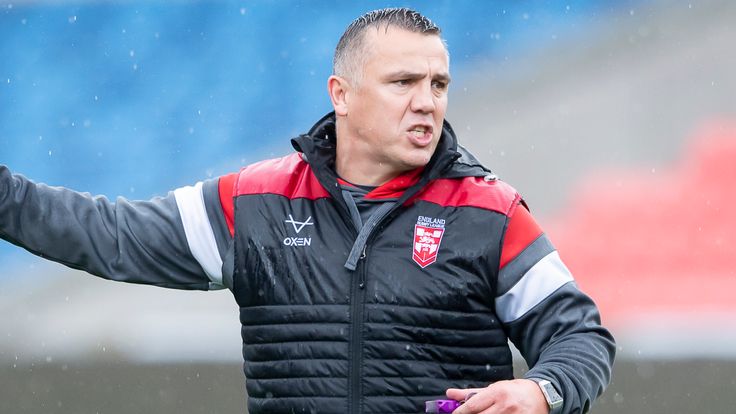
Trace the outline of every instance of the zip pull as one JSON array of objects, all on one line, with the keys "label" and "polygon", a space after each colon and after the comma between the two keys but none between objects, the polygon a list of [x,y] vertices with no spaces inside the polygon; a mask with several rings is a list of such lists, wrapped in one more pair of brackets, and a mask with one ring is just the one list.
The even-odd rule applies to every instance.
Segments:
[{"label": "zip pull", "polygon": [[[363,270],[360,272],[359,287],[362,290],[365,286],[365,269],[361,269]],[[364,246],[359,260],[363,260],[365,259],[367,254],[366,253],[367,246]]]},{"label": "zip pull", "polygon": [[382,204],[364,224],[354,242],[344,267],[352,271],[356,270],[358,262],[365,257],[365,247],[371,234],[382,219],[390,213],[391,209],[395,206],[396,202],[386,202]]}]

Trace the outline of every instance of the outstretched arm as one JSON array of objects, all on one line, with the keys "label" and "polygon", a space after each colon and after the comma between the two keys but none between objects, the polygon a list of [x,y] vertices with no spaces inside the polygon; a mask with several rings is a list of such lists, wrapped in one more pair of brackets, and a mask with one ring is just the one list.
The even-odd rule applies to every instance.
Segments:
[{"label": "outstretched arm", "polygon": [[[216,217],[223,215],[218,196],[218,180],[211,180],[192,187],[186,187],[148,201],[130,201],[119,197],[114,204],[104,197],[97,197],[63,188],[37,184],[19,175],[14,175],[5,167],[0,165],[0,237],[40,256],[107,279],[173,288],[209,290],[223,287],[221,267],[229,236],[224,219]],[[209,250],[197,246],[210,246]]]}]

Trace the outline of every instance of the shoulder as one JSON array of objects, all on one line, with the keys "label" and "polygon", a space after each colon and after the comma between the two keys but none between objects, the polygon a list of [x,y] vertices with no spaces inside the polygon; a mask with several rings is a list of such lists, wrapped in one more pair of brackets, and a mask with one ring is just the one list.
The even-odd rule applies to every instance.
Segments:
[{"label": "shoulder", "polygon": [[261,161],[242,168],[237,177],[234,188],[234,196],[261,194],[276,194],[286,196],[290,198],[318,198],[325,197],[329,195],[318,182],[309,164],[303,160],[300,153],[295,153],[284,157]]},{"label": "shoulder", "polygon": [[484,177],[472,176],[453,178],[443,178],[432,181],[415,199],[434,203],[444,206],[459,207],[474,207],[497,212],[510,217],[521,201],[521,196],[512,186],[490,175]]}]

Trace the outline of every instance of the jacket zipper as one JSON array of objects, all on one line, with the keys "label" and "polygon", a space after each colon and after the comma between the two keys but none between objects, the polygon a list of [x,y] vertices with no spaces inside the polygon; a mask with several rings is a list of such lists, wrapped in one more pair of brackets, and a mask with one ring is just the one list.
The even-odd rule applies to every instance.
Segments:
[{"label": "jacket zipper", "polygon": [[351,318],[352,322],[351,327],[350,349],[349,386],[349,413],[358,414],[361,412],[362,391],[361,380],[362,374],[363,326],[366,272],[366,246],[363,250],[359,264],[358,277],[353,279],[351,286]]}]

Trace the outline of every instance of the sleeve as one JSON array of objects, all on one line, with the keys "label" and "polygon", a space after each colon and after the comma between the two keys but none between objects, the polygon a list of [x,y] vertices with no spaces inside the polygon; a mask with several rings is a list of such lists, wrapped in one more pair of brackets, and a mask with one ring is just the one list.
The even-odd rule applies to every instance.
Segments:
[{"label": "sleeve", "polygon": [[526,208],[516,208],[509,220],[503,243],[496,301],[497,314],[506,328],[510,339],[520,351],[530,368],[523,377],[536,380],[548,379],[563,396],[564,405],[553,413],[583,413],[588,411],[592,403],[603,391],[610,381],[613,362],[615,355],[615,342],[610,332],[601,325],[599,312],[594,302],[577,287],[571,274],[548,238]]},{"label": "sleeve", "polygon": [[160,286],[169,288],[207,290],[223,288],[226,282],[223,278],[223,260],[231,243],[231,238],[219,193],[219,179],[202,182],[190,187],[184,187],[147,201],[130,201],[119,197],[114,204],[103,197],[35,183],[19,175],[14,175],[5,167],[0,164],[0,237],[44,258],[111,280]]}]

